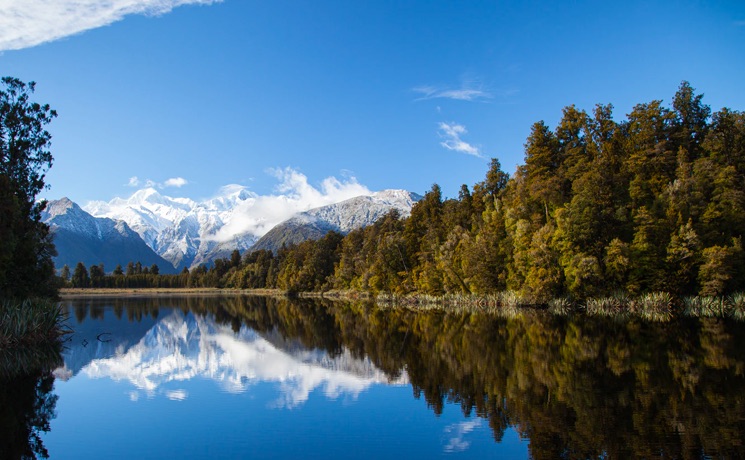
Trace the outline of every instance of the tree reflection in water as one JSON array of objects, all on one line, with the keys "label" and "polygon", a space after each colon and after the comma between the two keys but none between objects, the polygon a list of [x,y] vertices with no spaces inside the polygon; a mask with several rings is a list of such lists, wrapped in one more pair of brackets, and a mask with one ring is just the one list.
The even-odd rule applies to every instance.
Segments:
[{"label": "tree reflection in water", "polygon": [[293,300],[236,296],[101,300],[133,321],[158,314],[158,309],[175,308],[214,316],[217,321],[237,329],[244,325],[261,333],[278,332],[284,337],[337,355],[346,347],[357,357],[369,357],[374,364],[394,378],[406,371],[416,398],[423,397],[437,416],[442,412],[446,401],[460,404],[463,413],[487,419],[496,441],[500,441],[508,427],[514,427],[522,437],[529,439],[532,458],[674,458],[737,457],[744,456],[745,410],[745,326],[717,319],[686,320],[668,324],[591,317],[562,317],[531,311],[506,316],[380,308],[374,305],[308,300]]},{"label": "tree reflection in water", "polygon": [[49,432],[50,422],[55,416],[57,397],[53,392],[54,377],[51,371],[62,364],[59,346],[45,346],[33,349],[10,349],[0,350],[0,455],[4,459],[23,459],[48,458],[48,453],[39,434]]}]

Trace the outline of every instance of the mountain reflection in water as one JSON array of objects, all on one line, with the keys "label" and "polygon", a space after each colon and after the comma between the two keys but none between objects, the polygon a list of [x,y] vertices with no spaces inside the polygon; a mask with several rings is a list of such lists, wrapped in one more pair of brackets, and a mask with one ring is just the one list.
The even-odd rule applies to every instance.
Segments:
[{"label": "mountain reflection in water", "polygon": [[273,382],[280,391],[275,407],[295,407],[308,403],[311,392],[319,388],[331,399],[343,394],[355,398],[376,383],[407,385],[438,417],[448,405],[457,404],[466,417],[441,428],[441,453],[451,455],[469,451],[469,436],[488,426],[498,444],[515,431],[528,442],[531,458],[676,458],[739,457],[745,455],[745,332],[742,324],[713,319],[689,320],[667,324],[654,324],[636,320],[554,316],[530,311],[508,317],[479,314],[380,308],[366,304],[234,296],[91,300],[67,302],[76,331],[64,354],[65,364],[55,375],[68,379],[80,373],[95,380],[105,377],[131,385],[130,398],[149,397],[188,400],[193,397],[178,384],[195,379],[215,381],[224,392],[243,392],[260,382]]},{"label": "mountain reflection in water", "polygon": [[[313,390],[322,386],[326,395],[333,398],[345,393],[354,397],[373,383],[406,383],[405,374],[393,380],[373,366],[369,359],[353,357],[349,351],[344,349],[332,356],[328,351],[306,348],[292,340],[286,340],[274,331],[265,332],[263,336],[245,325],[234,331],[229,324],[218,324],[212,316],[174,310],[154,322],[147,321],[151,326],[136,343],[131,336],[112,329],[108,332],[96,332],[107,328],[100,325],[85,336],[79,333],[73,337],[65,354],[65,367],[57,370],[55,374],[68,378],[78,371],[92,378],[109,378],[115,381],[128,381],[138,390],[153,397],[164,384],[199,378],[214,380],[226,392],[241,392],[257,381],[281,383],[281,394],[278,405],[292,407],[306,401]],[[183,390],[170,390],[165,395],[172,399],[184,399],[189,395]],[[130,394],[133,400],[139,398],[138,392],[133,390]]]}]

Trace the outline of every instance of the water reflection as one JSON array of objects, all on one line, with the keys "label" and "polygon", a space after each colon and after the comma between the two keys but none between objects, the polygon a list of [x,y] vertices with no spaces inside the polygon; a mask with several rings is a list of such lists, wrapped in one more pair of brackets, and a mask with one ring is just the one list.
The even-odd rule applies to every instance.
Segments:
[{"label": "water reflection", "polygon": [[[175,298],[99,300],[69,303],[68,307],[80,320],[58,375],[68,378],[81,373],[91,378],[106,377],[131,384],[130,399],[160,397],[183,401],[193,397],[180,383],[199,378],[216,382],[224,391],[241,392],[263,380],[276,383],[281,388],[275,407],[295,407],[307,403],[311,391],[320,387],[328,397],[355,396],[377,382],[410,383],[416,398],[423,398],[435,414],[442,414],[446,404],[459,404],[466,419],[444,427],[442,451],[453,454],[470,449],[470,435],[488,426],[498,443],[513,429],[529,442],[532,458],[673,458],[740,457],[745,455],[745,334],[742,325],[714,319],[693,320],[664,325],[599,318],[558,317],[532,312],[505,318],[476,314],[381,309],[371,305],[282,300],[246,297]],[[129,317],[123,329],[115,329],[116,317]]]},{"label": "water reflection", "polygon": [[52,393],[54,380],[51,370],[61,363],[59,346],[48,345],[43,347],[16,349],[0,349],[0,457],[9,459],[48,458],[48,453],[41,437],[42,433],[50,431],[50,421],[55,417],[56,396]]},{"label": "water reflection", "polygon": [[[261,333],[226,317],[220,303],[213,306],[207,303],[192,311],[177,310],[145,303],[126,308],[128,315],[141,319],[124,330],[118,329],[110,316],[117,310],[102,308],[94,303],[89,306],[92,321],[86,321],[78,307],[70,305],[77,312],[76,316],[84,327],[77,327],[65,353],[65,366],[55,372],[59,377],[68,379],[80,372],[90,378],[104,378],[129,382],[135,389],[128,394],[134,402],[143,396],[150,397],[160,394],[172,400],[185,400],[189,392],[183,389],[163,389],[171,384],[198,378],[215,381],[224,392],[241,393],[258,382],[274,382],[279,384],[280,395],[273,405],[277,407],[293,408],[307,401],[310,393],[319,387],[329,399],[344,395],[354,398],[374,383],[407,384],[404,373],[393,379],[375,367],[369,359],[352,356],[348,349],[334,345],[332,353],[323,349],[306,347],[296,339],[267,328]],[[267,299],[253,299],[265,305]]]}]

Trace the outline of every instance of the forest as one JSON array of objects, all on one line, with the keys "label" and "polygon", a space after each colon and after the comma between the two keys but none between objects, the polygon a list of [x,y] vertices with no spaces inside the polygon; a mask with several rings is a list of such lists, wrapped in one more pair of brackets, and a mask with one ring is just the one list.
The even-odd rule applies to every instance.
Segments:
[{"label": "forest", "polygon": [[332,232],[317,241],[308,241],[276,251],[234,252],[231,258],[216,260],[211,268],[201,266],[177,275],[158,275],[151,272],[103,274],[103,267],[94,268],[96,275],[87,277],[87,268],[78,266],[68,282],[79,287],[213,287],[243,289],[272,288],[292,292],[347,290],[377,294],[488,294],[509,291],[538,304],[559,297],[579,299],[622,293],[633,295],[662,291],[676,297],[727,295],[745,289],[745,257],[741,243],[745,226],[745,114],[725,108],[713,113],[688,82],[682,82],[668,107],[660,100],[635,105],[623,121],[614,121],[613,106],[598,104],[590,114],[574,106],[565,107],[555,129],[540,121],[533,124],[525,144],[525,160],[510,178],[496,158],[491,160],[484,180],[469,187],[462,184],[457,198],[445,198],[435,183],[406,219],[393,211],[371,226],[343,235]]}]

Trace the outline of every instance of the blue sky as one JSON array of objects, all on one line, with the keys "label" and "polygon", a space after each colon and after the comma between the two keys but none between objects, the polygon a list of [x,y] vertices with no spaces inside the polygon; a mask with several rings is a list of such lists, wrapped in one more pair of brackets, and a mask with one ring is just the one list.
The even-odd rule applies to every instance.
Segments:
[{"label": "blue sky", "polygon": [[67,196],[79,203],[129,195],[149,181],[167,195],[201,199],[216,195],[225,184],[241,184],[260,195],[286,193],[276,171],[296,171],[318,190],[329,176],[343,185],[359,183],[370,190],[400,188],[422,193],[438,182],[446,196],[457,196],[458,186],[483,180],[490,157],[498,158],[508,173],[524,160],[523,144],[533,122],[544,119],[553,128],[564,106],[572,104],[589,111],[597,103],[613,103],[616,119],[623,119],[635,104],[662,98],[668,104],[682,79],[690,82],[713,109],[745,110],[745,1],[610,2],[384,1],[110,0],[5,0],[0,5],[0,74],[38,82],[35,100],[48,103],[60,113],[52,124],[54,165],[47,176],[47,199]]}]

